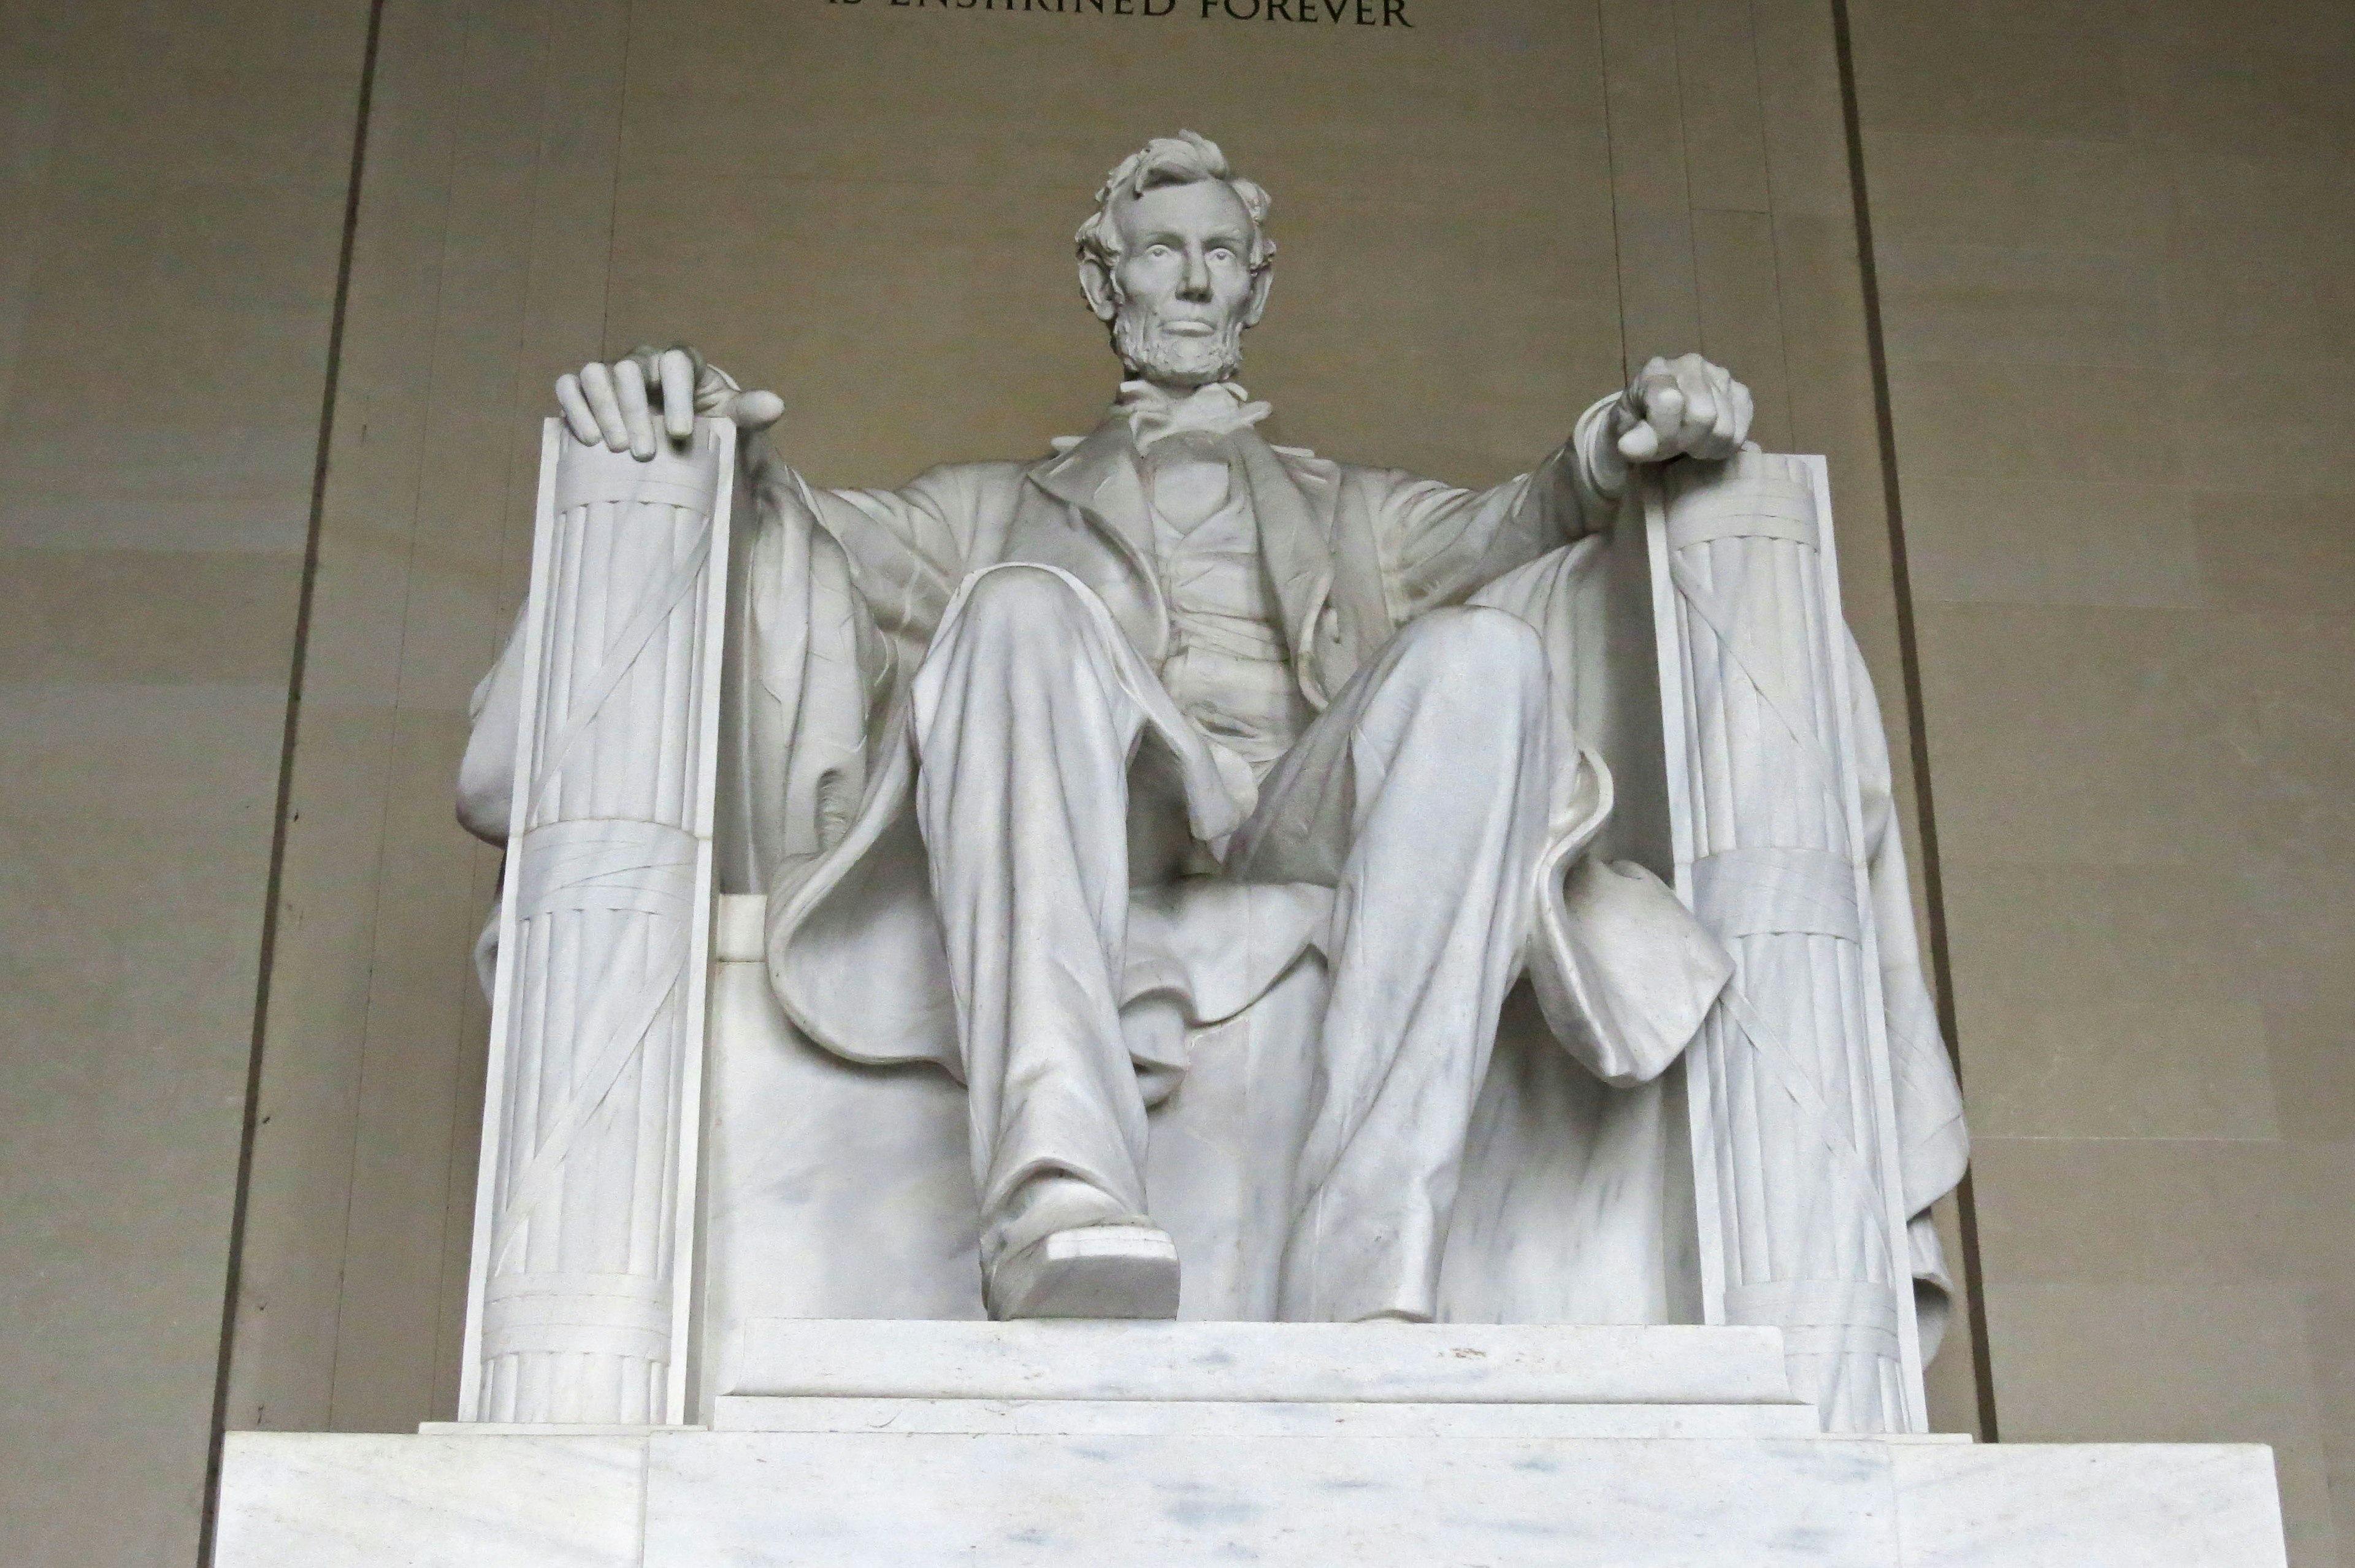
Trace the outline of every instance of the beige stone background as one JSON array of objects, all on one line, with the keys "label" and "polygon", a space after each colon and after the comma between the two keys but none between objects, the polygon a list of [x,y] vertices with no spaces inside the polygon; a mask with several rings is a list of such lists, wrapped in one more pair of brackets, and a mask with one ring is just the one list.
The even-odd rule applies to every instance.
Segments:
[{"label": "beige stone background", "polygon": [[746,0],[0,0],[0,678],[6,987],[0,1013],[0,1560],[39,1567],[192,1563],[219,1428],[398,1430],[452,1411],[485,1021],[465,954],[497,874],[449,815],[467,693],[513,613],[525,561],[538,421],[555,370],[647,337],[685,336],[788,399],[787,447],[821,481],[889,483],[942,458],[1021,454],[1092,421],[1113,378],[1070,283],[1069,236],[1102,169],[1145,135],[1193,124],[1275,192],[1280,283],[1245,372],[1286,441],[1476,482],[1512,473],[1649,352],[1700,347],[1757,389],[1766,444],[1831,455],[1849,603],[1897,741],[1921,738],[1928,877],[1979,1150],[1975,1246],[1984,1299],[1932,1374],[1938,1424],[2012,1438],[2247,1438],[2277,1445],[2297,1568],[2336,1563],[2330,1483],[2355,1457],[2355,1256],[2343,1194],[2355,1137],[2349,648],[2355,604],[2355,11],[2343,5],[2163,0],[1409,0],[1413,33]]},{"label": "beige stone background", "polygon": [[2009,1439],[2253,1439],[2275,1444],[2296,1564],[2355,1562],[2355,7],[2342,2],[1853,0],[1855,59],[1963,1061],[1977,1142],[1976,1190],[1998,1433]]},{"label": "beige stone background", "polygon": [[210,1446],[290,680],[368,19],[366,7],[289,0],[0,0],[0,1562],[28,1566],[187,1564],[195,1559]]}]

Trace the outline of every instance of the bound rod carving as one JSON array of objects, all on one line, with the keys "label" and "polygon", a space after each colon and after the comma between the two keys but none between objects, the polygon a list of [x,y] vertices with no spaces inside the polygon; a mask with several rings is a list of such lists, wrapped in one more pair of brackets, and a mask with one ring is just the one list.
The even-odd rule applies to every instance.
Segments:
[{"label": "bound rod carving", "polygon": [[1856,757],[1854,686],[1860,675],[1842,618],[1819,461],[1749,452],[1728,463],[1676,465],[1645,489],[1678,890],[1733,957],[1736,972],[1686,1055],[1704,1303],[1709,1320],[1781,1327],[1796,1388],[1815,1397],[1833,1430],[1926,1430],[1894,1115],[1881,980]]},{"label": "bound rod carving", "polygon": [[700,421],[690,438],[645,462],[574,442],[551,420],[546,434],[533,586],[521,632],[519,710],[462,1410],[472,1420],[647,1423],[683,1418],[695,1148],[709,946],[719,676],[735,428],[726,421]]}]

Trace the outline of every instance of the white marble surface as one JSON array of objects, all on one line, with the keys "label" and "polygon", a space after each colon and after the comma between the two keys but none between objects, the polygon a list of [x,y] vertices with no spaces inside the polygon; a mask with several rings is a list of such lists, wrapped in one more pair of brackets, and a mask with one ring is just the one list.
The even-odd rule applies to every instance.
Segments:
[{"label": "white marble surface", "polygon": [[232,1433],[226,1438],[214,1568],[637,1568],[646,1441],[643,1429],[633,1435],[452,1435]]},{"label": "white marble surface", "polygon": [[489,681],[462,768],[462,818],[506,847],[459,1410],[468,1418],[495,1422],[658,1422],[685,1416],[706,999],[721,669],[736,427],[680,411],[677,443],[650,441],[634,456],[575,440],[556,419],[544,431],[532,584],[517,638]]},{"label": "white marble surface", "polygon": [[1904,1447],[1894,1450],[1903,1568],[2282,1568],[2286,1562],[2272,1452],[2260,1445],[2002,1445]]},{"label": "white marble surface", "polygon": [[1708,1320],[1783,1327],[1796,1386],[1817,1402],[1832,1432],[1920,1432],[1927,1429],[1909,1221],[1962,1177],[1965,1156],[1960,1094],[1919,974],[1908,887],[1878,708],[1842,617],[1828,485],[1823,460],[1750,451],[1721,464],[1684,464],[1643,480],[1678,891],[1735,961],[1735,975],[1685,1056],[1700,1277]]},{"label": "white marble surface", "polygon": [[1680,1438],[1807,1437],[1818,1435],[1817,1413],[1806,1403],[1701,1404],[1545,1404],[1217,1401],[1123,1401],[730,1397],[717,1400],[709,1425],[716,1431],[943,1433],[974,1435],[1337,1436],[1400,1438]]},{"label": "white marble surface", "polygon": [[925,1399],[1558,1403],[1790,1403],[1778,1333],[1767,1328],[1600,1326],[1080,1322],[939,1323],[765,1319],[748,1324],[724,1392],[735,1394]]},{"label": "white marble surface", "polygon": [[[809,486],[775,450],[748,442],[744,490],[760,514],[729,639],[736,676],[728,886],[780,892],[757,950],[802,1045],[866,1067],[949,1065],[968,1091],[871,1071],[805,1099],[830,1132],[766,1163],[743,1146],[793,1140],[805,1125],[726,1115],[714,1210],[748,1216],[798,1195],[795,1236],[761,1282],[858,1315],[961,1316],[975,1309],[974,1276],[1065,1230],[1149,1220],[1174,1238],[1189,1284],[1112,1299],[1123,1315],[1348,1320],[1375,1317],[1661,1321],[1680,1310],[1689,1248],[1646,1114],[1631,1127],[1489,1091],[1491,1048],[1526,956],[1550,1036],[1602,1096],[1659,1079],[1691,1036],[1723,976],[1724,956],[1657,882],[1575,864],[1607,823],[1612,791],[1570,688],[1607,638],[1571,605],[1573,543],[1607,532],[1631,467],[1737,451],[1751,418],[1748,392],[1699,356],[1654,360],[1592,406],[1530,475],[1473,491],[1268,445],[1235,372],[1273,279],[1268,197],[1194,133],[1154,140],[1109,175],[1081,232],[1080,281],[1126,376],[1096,431],[1031,464],[950,464],[893,492]],[[696,424],[765,428],[783,407],[681,350],[642,350],[559,380],[562,456],[652,471]],[[1540,1225],[1509,1250],[1454,1244],[1458,1179],[1520,1130],[1546,1150]],[[562,1352],[602,1329],[655,1328],[610,1306],[536,1314],[513,1338]],[[803,1179],[846,1142],[925,1146],[878,1184],[862,1169]],[[793,1061],[742,1065],[745,1108],[774,1080],[821,1076]],[[812,1265],[837,1233],[880,1242],[841,1269]],[[591,666],[605,617],[584,615],[558,633]],[[515,721],[504,676],[477,718],[477,739]],[[896,656],[853,635],[860,594]],[[715,1289],[720,1324],[741,1320],[739,1277]],[[1165,768],[1127,766],[1147,732]],[[1491,1220],[1496,1187],[1472,1183],[1477,1214]],[[907,714],[903,734],[878,738],[886,709]],[[1420,561],[1412,582],[1380,576],[1398,559]],[[1531,898],[1550,912],[1528,942]],[[1299,974],[1323,954],[1323,989]]]},{"label": "white marble surface", "polygon": [[[2286,1561],[2269,1451],[2247,1445],[1973,1445],[1963,1440],[1853,1437],[1600,1438],[1550,1424],[1625,1413],[1625,1406],[1143,1404],[837,1400],[728,1400],[723,1406],[779,1429],[527,1435],[230,1435],[226,1453],[216,1563],[222,1568],[793,1568],[802,1564],[1050,1568],[1102,1562],[1151,1568],[1232,1561],[1620,1568],[2282,1568]],[[1665,1419],[1715,1416],[1727,1407],[1681,1406],[1653,1412]],[[1751,1406],[1751,1414],[1808,1413],[1802,1406]]]},{"label": "white marble surface", "polygon": [[1894,1562],[1889,1451],[1880,1445],[1810,1439],[1739,1443],[1484,1439],[1450,1443],[1349,1437],[1065,1437],[714,1433],[651,1442],[645,1568],[706,1568],[718,1563],[815,1568],[889,1561],[900,1567],[1060,1568],[1103,1563],[1161,1568],[1258,1561],[1379,1568],[1464,1564],[1504,1568],[1888,1568]]},{"label": "white marble surface", "polygon": [[[936,1067],[860,1068],[814,1045],[786,1021],[760,958],[756,926],[751,961],[734,956],[713,965],[706,1140],[704,1342],[708,1350],[725,1344],[741,1323],[762,1316],[928,1319],[973,1318],[983,1316],[976,1250],[977,1206],[967,1148],[964,1093]],[[737,931],[765,915],[765,898],[722,898],[723,928]],[[718,1358],[706,1354],[707,1379]]]}]

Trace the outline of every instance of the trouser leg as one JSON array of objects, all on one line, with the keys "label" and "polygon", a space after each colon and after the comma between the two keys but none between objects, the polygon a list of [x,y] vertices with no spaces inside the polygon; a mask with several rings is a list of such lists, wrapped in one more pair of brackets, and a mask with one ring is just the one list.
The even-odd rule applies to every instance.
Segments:
[{"label": "trouser leg", "polygon": [[1441,1260],[1472,1112],[1487,1070],[1504,994],[1518,972],[1533,905],[1529,879],[1542,845],[1548,802],[1547,676],[1541,646],[1530,627],[1499,610],[1437,611],[1405,628],[1341,695],[1276,770],[1229,861],[1237,874],[1258,880],[1328,880],[1337,890],[1327,953],[1332,976],[1282,1275],[1280,1314],[1294,1321],[1433,1316]]},{"label": "trouser leg", "polygon": [[1055,1231],[1143,1220],[1146,1108],[1119,1025],[1118,989],[1128,898],[1126,770],[1145,717],[1123,686],[1077,589],[1049,571],[1013,566],[980,577],[930,652],[916,682],[917,812],[947,946],[970,1108],[973,1160],[982,1207],[984,1268]]}]

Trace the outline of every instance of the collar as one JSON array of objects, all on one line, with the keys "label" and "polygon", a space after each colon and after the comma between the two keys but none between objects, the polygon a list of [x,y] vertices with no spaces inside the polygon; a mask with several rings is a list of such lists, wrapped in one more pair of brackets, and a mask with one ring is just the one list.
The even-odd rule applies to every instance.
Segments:
[{"label": "collar", "polygon": [[1111,412],[1125,419],[1137,451],[1142,454],[1167,436],[1187,433],[1223,436],[1256,424],[1273,411],[1265,401],[1251,401],[1243,387],[1230,381],[1202,387],[1182,397],[1175,397],[1158,386],[1142,379],[1124,381]]}]

